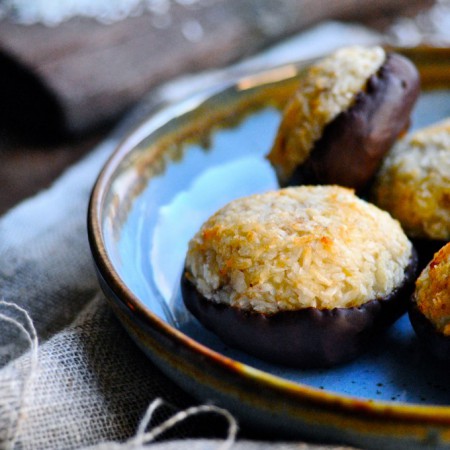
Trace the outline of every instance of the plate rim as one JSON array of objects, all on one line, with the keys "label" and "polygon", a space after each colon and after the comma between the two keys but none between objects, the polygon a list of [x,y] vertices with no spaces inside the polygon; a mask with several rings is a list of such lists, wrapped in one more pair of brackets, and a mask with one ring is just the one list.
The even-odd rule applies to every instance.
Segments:
[{"label": "plate rim", "polygon": [[[345,394],[319,389],[306,384],[294,382],[234,360],[201,344],[160,318],[141,302],[137,296],[132,293],[115,269],[111,260],[108,256],[102,231],[102,211],[107,193],[111,186],[113,177],[126,157],[136,149],[136,144],[141,141],[160,118],[161,114],[170,116],[171,111],[181,106],[181,110],[192,101],[193,95],[206,100],[236,84],[239,77],[225,82],[220,82],[213,87],[188,96],[175,104],[168,104],[150,114],[121,140],[102,168],[92,189],[88,207],[88,238],[91,251],[96,268],[123,307],[132,315],[136,315],[139,320],[190,352],[203,356],[217,368],[233,376],[241,376],[261,384],[268,389],[295,397],[299,400],[308,402],[320,407],[335,409],[343,413],[360,413],[363,411],[372,416],[411,423],[423,422],[439,425],[450,425],[450,405],[426,405],[393,401],[361,398]],[[275,68],[269,68],[256,73],[263,73]],[[293,62],[301,66],[305,61]],[[281,67],[288,66],[284,63]]]}]

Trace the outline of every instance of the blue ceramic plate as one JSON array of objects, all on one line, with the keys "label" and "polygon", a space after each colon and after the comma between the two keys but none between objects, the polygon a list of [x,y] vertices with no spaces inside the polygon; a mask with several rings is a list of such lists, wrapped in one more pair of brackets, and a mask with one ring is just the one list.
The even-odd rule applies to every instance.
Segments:
[{"label": "blue ceramic plate", "polygon": [[[188,241],[204,221],[219,208],[233,198],[277,188],[276,176],[266,158],[280,121],[280,107],[295,88],[297,76],[305,64],[299,63],[270,70],[198,94],[155,113],[122,142],[101,173],[93,191],[89,214],[90,241],[100,280],[114,310],[135,341],[166,374],[203,401],[213,401],[227,407],[242,420],[266,430],[276,430],[278,435],[305,437],[375,448],[450,448],[450,381],[448,369],[439,366],[423,352],[405,315],[361,357],[352,363],[327,370],[299,370],[266,363],[228,347],[199,324],[186,310],[181,299],[179,283]],[[450,115],[450,88],[448,52],[426,50],[411,50],[409,54],[422,72],[424,90],[413,115],[413,128],[423,126]]]}]

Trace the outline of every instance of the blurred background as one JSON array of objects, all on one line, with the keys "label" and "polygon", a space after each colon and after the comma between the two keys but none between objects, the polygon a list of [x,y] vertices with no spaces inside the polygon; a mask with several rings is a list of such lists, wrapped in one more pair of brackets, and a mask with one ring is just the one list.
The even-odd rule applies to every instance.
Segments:
[{"label": "blurred background", "polygon": [[68,166],[84,155],[106,136],[118,121],[153,88],[179,76],[228,66],[325,22],[334,21],[357,24],[377,34],[382,42],[405,47],[421,45],[448,46],[450,41],[450,0],[275,0],[0,0],[0,215],[21,200],[48,186]]}]

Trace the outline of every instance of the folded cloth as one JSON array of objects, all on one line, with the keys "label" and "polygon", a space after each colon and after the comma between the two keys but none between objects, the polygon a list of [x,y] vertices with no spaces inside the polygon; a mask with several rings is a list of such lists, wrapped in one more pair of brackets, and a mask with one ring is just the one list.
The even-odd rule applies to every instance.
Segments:
[{"label": "folded cloth", "polygon": [[198,88],[247,71],[317,54],[344,44],[379,41],[379,37],[364,29],[330,22],[301,35],[250,60],[226,70],[180,79],[153,92],[135,109],[109,137],[83,160],[72,167],[49,189],[22,203],[0,219],[0,448],[41,449],[112,448],[140,448],[159,439],[165,439],[153,447],[159,450],[230,447],[248,450],[257,448],[296,449],[317,447],[306,444],[262,443],[246,440],[235,441],[236,423],[230,414],[211,405],[201,405],[164,376],[133,343],[111,312],[98,286],[87,240],[86,219],[90,191],[103,164],[123,135],[152,110],[167,102],[172,102]]}]

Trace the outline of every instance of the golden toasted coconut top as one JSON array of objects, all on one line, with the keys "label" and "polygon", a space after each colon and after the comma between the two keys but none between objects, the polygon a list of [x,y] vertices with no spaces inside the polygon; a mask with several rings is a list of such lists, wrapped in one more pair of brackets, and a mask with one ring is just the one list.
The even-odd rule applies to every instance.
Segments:
[{"label": "golden toasted coconut top", "polygon": [[377,46],[370,48],[355,46],[340,49],[317,63],[312,65],[300,81],[300,85],[296,93],[285,108],[279,129],[272,150],[267,157],[276,168],[280,181],[286,181],[292,174],[296,167],[305,161],[317,140],[322,136],[325,126],[329,123],[340,113],[347,110],[353,103],[357,94],[365,89],[368,79],[379,70],[386,58],[385,50]]},{"label": "golden toasted coconut top", "polygon": [[450,243],[447,244],[435,254],[433,259],[422,272],[416,283],[415,297],[418,308],[435,327],[436,329],[446,335],[450,336]]},{"label": "golden toasted coconut top", "polygon": [[450,119],[435,125],[422,129],[399,141],[392,149],[383,162],[374,185],[374,202],[382,208],[388,211],[400,221],[407,234],[413,237],[418,237],[445,240],[450,239]]},{"label": "golden toasted coconut top", "polygon": [[228,204],[207,220],[190,242],[186,262],[187,274],[198,290],[206,299],[244,309],[267,313],[311,307],[326,309],[358,306],[367,301],[386,296],[403,281],[405,269],[410,261],[412,247],[398,223],[385,212],[355,196],[352,190],[336,186],[300,186],[238,199]]}]

